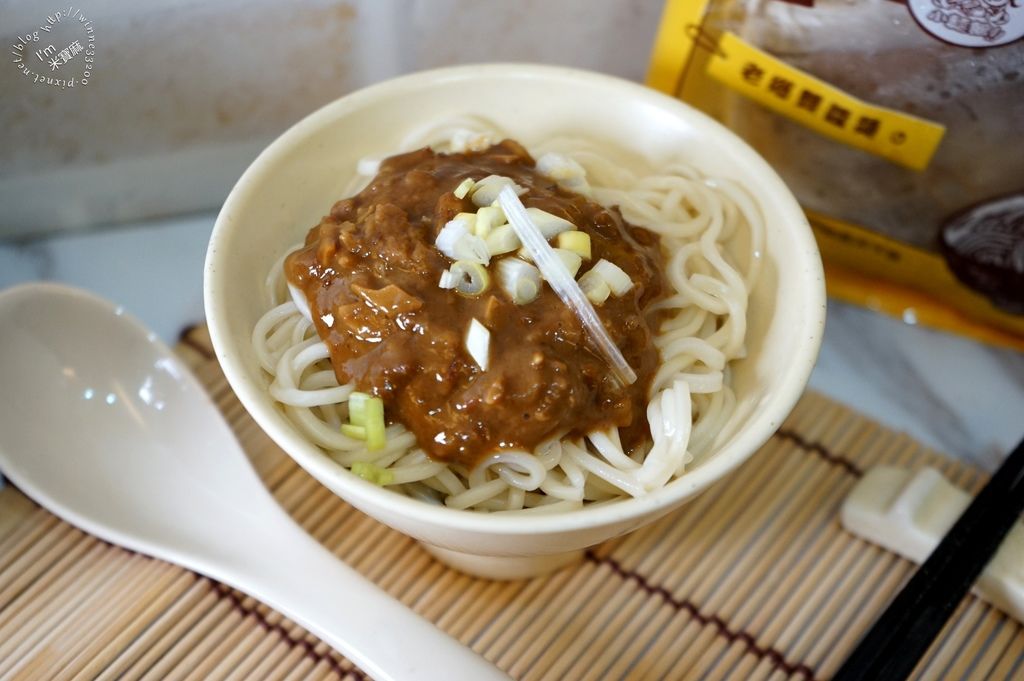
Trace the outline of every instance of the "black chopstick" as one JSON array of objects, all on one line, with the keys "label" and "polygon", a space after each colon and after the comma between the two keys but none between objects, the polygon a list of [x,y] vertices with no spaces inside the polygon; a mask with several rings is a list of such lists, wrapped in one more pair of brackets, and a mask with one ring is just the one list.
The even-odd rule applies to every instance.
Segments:
[{"label": "black chopstick", "polygon": [[1012,452],[930,555],[864,637],[834,676],[832,681],[895,681],[907,678],[987,564],[1024,509],[1024,440]]}]

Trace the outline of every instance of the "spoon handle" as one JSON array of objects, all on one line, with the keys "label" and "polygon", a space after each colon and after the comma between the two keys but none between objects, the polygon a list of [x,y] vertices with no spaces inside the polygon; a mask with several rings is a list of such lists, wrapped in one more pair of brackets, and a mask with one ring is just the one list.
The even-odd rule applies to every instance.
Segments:
[{"label": "spoon handle", "polygon": [[409,609],[342,561],[295,526],[292,531],[262,532],[246,541],[234,538],[229,570],[223,563],[203,571],[263,602],[301,625],[340,652],[378,681],[427,681],[446,679],[488,680],[509,678],[486,660]]}]

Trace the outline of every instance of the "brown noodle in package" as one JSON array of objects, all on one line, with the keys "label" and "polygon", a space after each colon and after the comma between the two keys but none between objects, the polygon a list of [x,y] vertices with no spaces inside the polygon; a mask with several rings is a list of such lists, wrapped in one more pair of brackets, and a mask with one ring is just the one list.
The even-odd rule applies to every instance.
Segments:
[{"label": "brown noodle in package", "polygon": [[706,111],[746,139],[781,174],[807,212],[822,250],[830,295],[900,316],[906,320],[961,333],[988,342],[1024,349],[1024,0],[720,0],[667,0],[651,60],[647,83]]}]

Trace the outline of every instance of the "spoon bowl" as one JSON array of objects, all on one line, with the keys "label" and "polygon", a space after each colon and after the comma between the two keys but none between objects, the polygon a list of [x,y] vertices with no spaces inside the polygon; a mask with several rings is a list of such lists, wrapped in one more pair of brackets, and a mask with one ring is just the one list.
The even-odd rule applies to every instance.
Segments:
[{"label": "spoon bowl", "polygon": [[147,329],[116,306],[84,292],[55,284],[33,284],[0,291],[0,460],[0,470],[33,499],[67,521],[112,543],[189,568],[243,591],[296,620],[378,679],[505,678],[490,664],[400,604],[315,542],[280,508],[263,485],[213,403],[185,366]]}]

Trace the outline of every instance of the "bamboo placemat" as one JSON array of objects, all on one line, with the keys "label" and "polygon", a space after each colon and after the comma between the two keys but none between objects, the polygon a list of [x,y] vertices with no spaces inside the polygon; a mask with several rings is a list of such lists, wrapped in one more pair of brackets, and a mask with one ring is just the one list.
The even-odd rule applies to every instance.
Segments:
[{"label": "bamboo placemat", "polygon": [[[461,575],[436,562],[413,541],[356,512],[299,469],[268,440],[237,403],[213,358],[204,328],[186,333],[179,349],[214,398],[276,497],[313,536],[405,603],[519,679],[827,679],[912,570],[911,564],[843,533],[836,518],[839,504],[863,470],[874,464],[935,465],[964,487],[975,491],[981,482],[979,472],[944,458],[817,395],[808,393],[776,436],[749,463],[674,514],[648,527],[590,550],[583,563],[542,578],[516,583],[491,582]],[[10,487],[0,491],[0,679],[366,679],[358,669],[292,622],[242,594],[177,567],[108,545],[66,525]],[[1023,627],[970,596],[916,671],[917,678],[1021,678],[1024,674]]]}]

